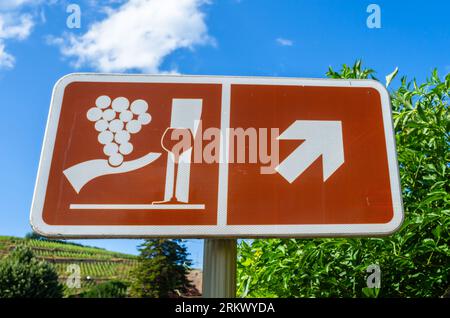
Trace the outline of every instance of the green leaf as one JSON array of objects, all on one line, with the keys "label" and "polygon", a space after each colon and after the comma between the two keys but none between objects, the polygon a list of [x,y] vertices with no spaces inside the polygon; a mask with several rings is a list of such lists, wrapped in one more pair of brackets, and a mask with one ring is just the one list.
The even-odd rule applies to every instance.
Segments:
[{"label": "green leaf", "polygon": [[395,78],[398,73],[398,67],[396,67],[393,72],[387,75],[386,78],[386,87],[388,87],[393,79]]},{"label": "green leaf", "polygon": [[362,288],[362,291],[365,296],[369,298],[377,298],[379,294],[380,290],[380,288],[372,288],[364,287],[366,288]]}]

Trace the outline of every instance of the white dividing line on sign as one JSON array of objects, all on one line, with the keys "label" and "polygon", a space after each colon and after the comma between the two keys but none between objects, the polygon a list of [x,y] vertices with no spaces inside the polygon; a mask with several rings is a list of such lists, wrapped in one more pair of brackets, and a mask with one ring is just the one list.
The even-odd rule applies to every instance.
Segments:
[{"label": "white dividing line on sign", "polygon": [[69,209],[78,210],[139,210],[205,210],[205,204],[160,204],[162,205],[154,204],[71,204]]}]

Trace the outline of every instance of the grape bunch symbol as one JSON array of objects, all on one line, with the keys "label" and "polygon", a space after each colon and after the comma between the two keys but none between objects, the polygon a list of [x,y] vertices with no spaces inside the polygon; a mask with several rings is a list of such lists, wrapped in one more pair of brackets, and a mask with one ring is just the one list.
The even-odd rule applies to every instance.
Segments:
[{"label": "grape bunch symbol", "polygon": [[113,100],[108,96],[102,95],[96,99],[95,106],[89,109],[86,115],[88,120],[95,123],[95,130],[99,132],[98,138],[98,142],[103,145],[103,152],[108,158],[108,163],[114,167],[120,166],[124,161],[124,156],[131,154],[133,150],[133,146],[130,141],[131,135],[139,132],[143,126],[149,124],[152,118],[148,112],[148,103],[141,99],[137,99],[130,104],[129,100],[124,97],[118,97]]}]

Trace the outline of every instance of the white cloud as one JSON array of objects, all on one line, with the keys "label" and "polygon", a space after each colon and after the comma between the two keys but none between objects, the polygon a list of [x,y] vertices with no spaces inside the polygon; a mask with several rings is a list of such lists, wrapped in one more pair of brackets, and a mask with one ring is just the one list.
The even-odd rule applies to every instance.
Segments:
[{"label": "white cloud", "polygon": [[17,8],[23,5],[29,4],[35,2],[42,2],[38,0],[2,0],[0,3],[0,10],[9,10]]},{"label": "white cloud", "polygon": [[30,33],[33,23],[31,16],[27,14],[23,14],[19,16],[7,14],[0,14],[0,38],[3,39],[15,38],[16,39],[22,40],[28,37]]},{"label": "white cloud", "polygon": [[53,40],[53,42],[59,45],[64,56],[75,58],[74,63],[77,68],[86,65],[104,72],[123,71],[136,69],[151,73],[160,72],[160,67],[165,57],[180,48],[192,49],[198,45],[210,44],[214,41],[208,36],[207,27],[205,23],[205,16],[200,7],[208,2],[204,0],[130,0],[118,8],[107,10],[107,17],[101,21],[97,22],[90,26],[87,32],[78,36],[70,34],[65,37]]},{"label": "white cloud", "polygon": [[14,65],[15,60],[13,56],[8,53],[4,50],[5,48],[4,43],[3,45],[0,41],[0,69],[3,68],[12,68]]},{"label": "white cloud", "polygon": [[14,67],[15,59],[12,55],[5,50],[5,46],[4,41],[11,39],[22,40],[28,37],[30,33],[33,26],[33,21],[30,15],[26,14],[19,14],[7,12],[0,12],[0,68],[10,68]]},{"label": "white cloud", "polygon": [[283,38],[277,38],[276,41],[279,45],[284,46],[291,46],[295,43],[292,40]]},{"label": "white cloud", "polygon": [[[0,69],[5,68],[13,68],[15,63],[15,57],[6,51],[6,41],[13,40],[23,40],[28,38],[34,25],[34,19],[33,15],[29,13],[30,9],[35,8],[44,3],[44,0],[0,0]],[[48,0],[46,4],[49,4],[55,0]]]}]

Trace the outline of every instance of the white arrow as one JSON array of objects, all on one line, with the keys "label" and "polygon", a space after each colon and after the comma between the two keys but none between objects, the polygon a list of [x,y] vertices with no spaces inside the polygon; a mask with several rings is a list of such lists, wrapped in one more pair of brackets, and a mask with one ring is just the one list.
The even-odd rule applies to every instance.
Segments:
[{"label": "white arrow", "polygon": [[297,120],[276,139],[281,140],[306,140],[297,148],[283,161],[274,169],[290,183],[294,181],[320,156],[322,156],[323,164],[323,181],[325,182],[344,162],[344,154],[342,132],[342,125],[341,121],[319,121]]}]

